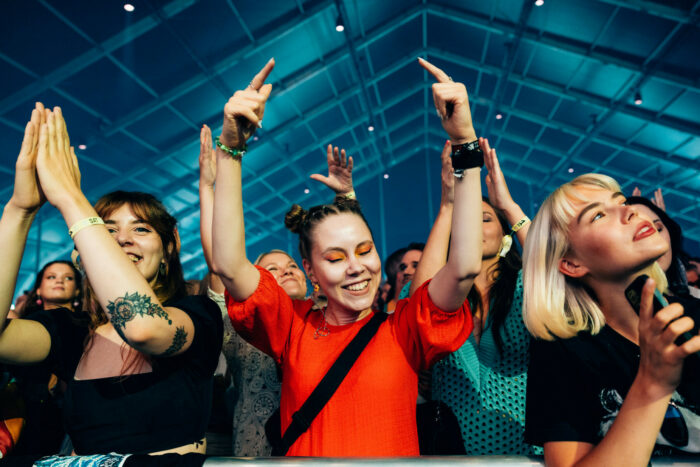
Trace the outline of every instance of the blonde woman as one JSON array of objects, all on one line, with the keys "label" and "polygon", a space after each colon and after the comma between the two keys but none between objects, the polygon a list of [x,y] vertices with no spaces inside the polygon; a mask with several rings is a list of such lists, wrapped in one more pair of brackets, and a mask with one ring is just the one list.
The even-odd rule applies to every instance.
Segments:
[{"label": "blonde woman", "polygon": [[[607,465],[646,466],[653,454],[700,453],[700,387],[697,356],[686,357],[700,351],[700,338],[689,315],[694,303],[680,304],[674,303],[653,314],[652,301],[655,288],[662,292],[668,283],[656,260],[670,248],[647,217],[641,215],[636,206],[627,204],[618,184],[612,178],[599,174],[587,174],[561,186],[548,197],[532,223],[524,250],[524,320],[531,333],[538,339],[532,346],[527,393],[526,441],[543,446],[547,465]],[[625,297],[625,290],[641,273],[651,276],[644,286],[640,310],[634,310]],[[686,331],[695,336],[679,346],[675,340]]]}]

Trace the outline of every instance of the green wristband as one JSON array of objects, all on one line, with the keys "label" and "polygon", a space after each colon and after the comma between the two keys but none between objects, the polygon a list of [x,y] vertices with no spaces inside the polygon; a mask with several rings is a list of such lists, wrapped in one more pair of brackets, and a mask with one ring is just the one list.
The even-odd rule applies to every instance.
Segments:
[{"label": "green wristband", "polygon": [[246,154],[247,150],[247,145],[243,144],[242,148],[230,148],[222,143],[221,142],[218,136],[215,139],[215,143],[217,147],[234,158],[242,158]]}]

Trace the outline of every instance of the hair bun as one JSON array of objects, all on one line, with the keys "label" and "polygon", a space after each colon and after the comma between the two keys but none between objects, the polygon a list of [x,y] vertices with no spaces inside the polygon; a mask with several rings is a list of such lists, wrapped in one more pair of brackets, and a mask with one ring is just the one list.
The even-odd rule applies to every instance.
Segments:
[{"label": "hair bun", "polygon": [[288,212],[286,213],[284,222],[287,229],[294,233],[299,233],[303,224],[306,220],[308,216],[308,211],[304,210],[301,206],[297,204],[293,204]]},{"label": "hair bun", "polygon": [[360,204],[358,200],[353,198],[349,198],[345,196],[341,195],[337,195],[332,203],[343,210],[349,210],[353,211],[356,210],[360,210]]}]

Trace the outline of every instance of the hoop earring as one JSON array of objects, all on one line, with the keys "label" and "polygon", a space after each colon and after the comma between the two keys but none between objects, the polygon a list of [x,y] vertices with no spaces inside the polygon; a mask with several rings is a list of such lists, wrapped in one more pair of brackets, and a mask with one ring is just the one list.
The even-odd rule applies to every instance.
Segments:
[{"label": "hoop earring", "polygon": [[160,275],[165,276],[167,273],[167,268],[165,263],[161,263],[159,267],[159,273]]}]

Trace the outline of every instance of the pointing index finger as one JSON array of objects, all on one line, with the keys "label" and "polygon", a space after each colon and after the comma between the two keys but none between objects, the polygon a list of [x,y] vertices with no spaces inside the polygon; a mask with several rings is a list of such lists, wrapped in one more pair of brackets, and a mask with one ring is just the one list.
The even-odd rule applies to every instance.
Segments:
[{"label": "pointing index finger", "polygon": [[256,91],[260,89],[271,72],[275,65],[275,61],[272,57],[255,76],[251,81],[248,87]]},{"label": "pointing index finger", "polygon": [[418,58],[419,62],[421,66],[434,76],[437,81],[441,83],[446,83],[451,81],[450,77],[442,70],[429,62],[422,58]]}]

